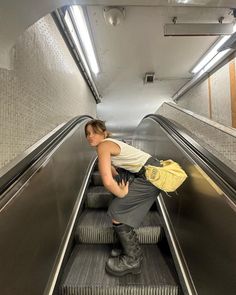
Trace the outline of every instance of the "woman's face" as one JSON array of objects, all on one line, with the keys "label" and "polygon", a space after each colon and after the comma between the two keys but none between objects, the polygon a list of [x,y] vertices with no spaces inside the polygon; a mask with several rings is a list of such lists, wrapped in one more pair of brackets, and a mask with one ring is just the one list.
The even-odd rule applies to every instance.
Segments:
[{"label": "woman's face", "polygon": [[86,133],[87,135],[86,137],[90,146],[96,147],[101,141],[105,139],[105,134],[101,133],[95,133],[92,126],[90,125],[88,125],[86,129]]}]

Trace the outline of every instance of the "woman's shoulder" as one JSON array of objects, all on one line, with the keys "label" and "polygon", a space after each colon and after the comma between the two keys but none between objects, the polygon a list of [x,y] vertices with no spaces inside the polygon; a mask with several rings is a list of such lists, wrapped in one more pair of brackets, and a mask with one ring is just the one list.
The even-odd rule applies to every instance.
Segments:
[{"label": "woman's shoulder", "polygon": [[112,138],[108,137],[109,138],[105,138],[102,142],[110,141],[113,142],[117,142],[118,143],[122,141]]},{"label": "woman's shoulder", "polygon": [[107,138],[105,139],[101,142],[107,142],[118,145],[120,147],[122,147],[124,143],[124,142],[121,141],[113,138]]},{"label": "woman's shoulder", "polygon": [[119,141],[109,138],[105,138],[107,139],[102,140],[98,146],[101,148],[104,148],[110,146],[116,145],[118,144],[119,146]]},{"label": "woman's shoulder", "polygon": [[108,138],[104,140],[98,145],[98,148],[101,152],[101,150],[105,150],[108,151],[108,150],[112,153],[110,154],[115,154],[115,155],[119,154],[120,150],[121,146],[120,148],[119,141],[109,138]]}]

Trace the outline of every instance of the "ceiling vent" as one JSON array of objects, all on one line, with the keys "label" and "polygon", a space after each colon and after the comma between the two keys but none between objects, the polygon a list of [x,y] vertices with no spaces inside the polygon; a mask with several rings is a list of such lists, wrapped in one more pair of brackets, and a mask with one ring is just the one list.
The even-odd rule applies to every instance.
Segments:
[{"label": "ceiling vent", "polygon": [[121,7],[105,7],[103,11],[104,12],[104,16],[105,20],[108,25],[116,26],[120,24],[125,18],[125,8]]},{"label": "ceiling vent", "polygon": [[145,84],[149,84],[154,82],[155,78],[155,73],[153,72],[147,72],[146,74],[145,72],[144,82]]}]

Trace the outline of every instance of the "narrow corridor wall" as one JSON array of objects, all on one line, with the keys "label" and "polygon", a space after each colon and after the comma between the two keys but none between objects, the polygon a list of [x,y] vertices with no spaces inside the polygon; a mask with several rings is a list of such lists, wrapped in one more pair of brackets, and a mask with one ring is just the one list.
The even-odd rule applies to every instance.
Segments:
[{"label": "narrow corridor wall", "polygon": [[75,116],[87,114],[92,116],[96,116],[96,103],[89,89],[71,55],[66,45],[51,16],[49,15],[40,20],[27,30],[17,41],[14,50],[13,70],[0,69],[0,168],[2,168],[18,155],[24,151],[60,124],[67,121]]},{"label": "narrow corridor wall", "polygon": [[221,67],[213,73],[209,74],[208,78],[204,80],[189,91],[180,98],[177,103],[180,106],[211,119],[214,121],[226,126],[236,128],[236,74],[235,76],[236,68],[236,56],[235,54],[229,58],[228,62]]}]

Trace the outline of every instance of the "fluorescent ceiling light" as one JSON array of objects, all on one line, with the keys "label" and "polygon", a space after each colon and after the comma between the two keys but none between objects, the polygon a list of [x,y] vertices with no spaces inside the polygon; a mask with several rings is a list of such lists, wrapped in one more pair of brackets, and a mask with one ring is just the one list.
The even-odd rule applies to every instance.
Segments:
[{"label": "fluorescent ceiling light", "polygon": [[[204,71],[206,71],[210,68],[216,63],[226,54],[227,54],[230,49],[227,49],[221,52],[218,52],[218,49],[232,36],[230,35],[222,37],[218,42],[215,43],[215,44],[211,49],[200,61],[192,70],[191,72],[194,74],[198,73],[199,72],[204,68]],[[233,30],[234,33],[236,30],[236,25],[234,25]]]},{"label": "fluorescent ceiling light", "polygon": [[71,14],[73,17],[75,25],[76,25],[77,31],[82,42],[85,53],[90,66],[92,71],[97,75],[99,72],[99,68],[98,64],[90,36],[87,26],[85,18],[82,7],[80,6],[74,5],[70,7]]},{"label": "fluorescent ceiling light", "polygon": [[227,49],[219,53],[203,68],[206,73],[210,68],[211,68],[220,60],[231,50],[229,49]]},{"label": "fluorescent ceiling light", "polygon": [[198,73],[204,66],[208,64],[208,62],[212,60],[218,53],[217,49],[218,50],[230,37],[231,36],[224,36],[220,41],[216,43],[214,47],[207,53],[193,69],[191,72],[194,74]]},{"label": "fluorescent ceiling light", "polygon": [[[233,50],[232,48],[226,49],[222,51],[221,52],[219,48],[223,45],[222,44],[228,40],[231,36],[224,36],[226,37],[220,39],[219,42],[216,43],[214,48],[212,48],[212,50],[216,48],[215,47],[219,49],[219,52],[215,49],[210,57],[210,52],[206,55],[209,55],[209,59],[207,62],[204,56],[205,64],[203,64],[203,60],[202,59],[201,64],[202,62],[201,69],[199,65],[199,69],[190,81],[189,81],[176,92],[172,97],[175,101],[190,89],[199,81],[211,71],[216,64],[218,64],[226,58],[226,56],[229,56]],[[234,32],[236,32],[236,25],[234,25]]]},{"label": "fluorescent ceiling light", "polygon": [[84,66],[86,71],[90,78],[91,78],[91,73],[84,55],[83,51],[79,42],[78,37],[75,31],[73,24],[69,15],[68,11],[67,11],[64,18],[68,29],[70,33],[73,40],[75,46],[79,54],[81,60]]}]

